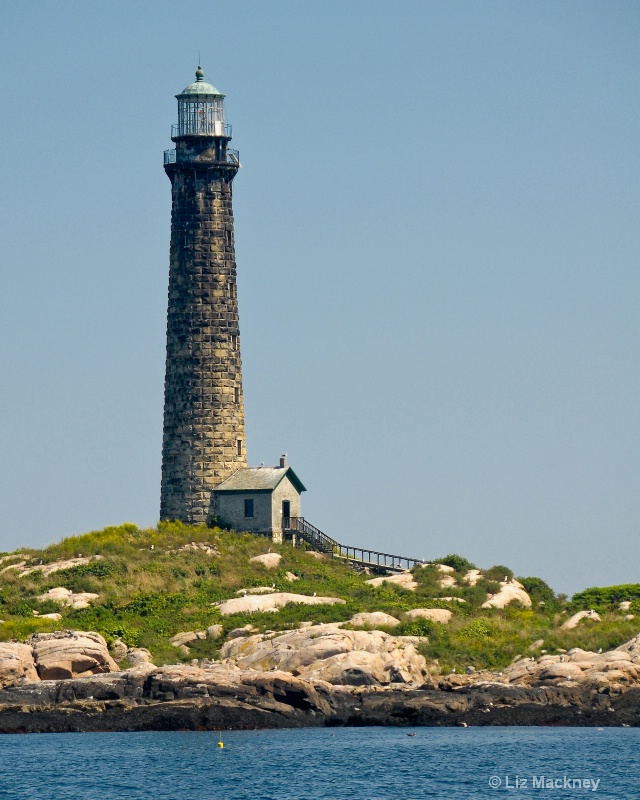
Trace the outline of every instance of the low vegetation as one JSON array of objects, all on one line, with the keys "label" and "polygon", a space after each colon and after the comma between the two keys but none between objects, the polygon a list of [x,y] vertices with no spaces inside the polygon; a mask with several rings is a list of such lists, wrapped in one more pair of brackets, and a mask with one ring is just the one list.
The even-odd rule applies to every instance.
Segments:
[{"label": "low vegetation", "polygon": [[[414,591],[389,583],[374,588],[365,582],[369,577],[336,560],[315,558],[303,548],[274,544],[263,538],[203,527],[190,527],[175,523],[162,523],[155,529],[143,529],[127,524],[69,538],[41,550],[25,549],[3,556],[0,567],[0,640],[23,639],[33,632],[68,628],[99,631],[110,644],[118,638],[129,646],[149,648],[156,664],[218,656],[220,646],[231,630],[250,624],[258,630],[284,630],[304,622],[347,622],[358,611],[382,611],[401,620],[399,627],[384,629],[393,634],[428,637],[419,647],[429,662],[442,671],[504,667],[517,656],[577,647],[596,650],[614,648],[639,632],[635,619],[625,619],[618,603],[631,600],[631,615],[640,611],[640,584],[585,590],[568,602],[537,577],[518,578],[534,602],[531,610],[514,603],[504,609],[481,608],[483,602],[514,574],[502,564],[483,570],[472,586],[466,574],[476,566],[453,553],[413,572],[417,587]],[[278,612],[221,616],[216,603],[239,595],[237,591],[262,586],[302,594],[341,597],[345,604],[323,606],[289,605]],[[74,609],[37,599],[51,588],[62,586],[75,592],[92,592],[99,596],[88,608]],[[213,624],[223,624],[223,637],[193,642],[188,653],[171,645],[170,638],[179,632],[205,629]],[[404,616],[408,610],[426,607],[451,609],[453,615],[448,625]],[[561,628],[569,613],[590,607],[600,613],[602,621],[584,620],[572,631]],[[283,555],[278,568],[272,571],[249,559],[271,549]],[[59,561],[100,557],[44,575],[41,570],[22,572]],[[43,618],[49,613],[61,613],[62,620]],[[445,574],[454,580],[441,585]]]}]

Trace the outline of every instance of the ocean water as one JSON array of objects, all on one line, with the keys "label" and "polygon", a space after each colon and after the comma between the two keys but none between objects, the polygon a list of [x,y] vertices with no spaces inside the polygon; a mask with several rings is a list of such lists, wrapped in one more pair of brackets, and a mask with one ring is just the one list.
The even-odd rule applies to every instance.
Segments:
[{"label": "ocean water", "polygon": [[612,728],[399,728],[378,727],[235,732],[224,733],[224,749],[217,748],[218,734],[205,732],[179,732],[0,735],[0,797],[21,800],[314,800],[394,800],[494,798],[565,798],[591,796],[603,800],[629,800],[640,796],[640,729]]}]

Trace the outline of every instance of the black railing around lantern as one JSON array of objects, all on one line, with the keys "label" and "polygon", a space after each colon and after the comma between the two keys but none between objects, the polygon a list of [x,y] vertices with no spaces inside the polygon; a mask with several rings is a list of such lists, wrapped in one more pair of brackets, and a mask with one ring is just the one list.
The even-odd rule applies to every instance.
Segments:
[{"label": "black railing around lantern", "polygon": [[[226,163],[240,167],[241,165],[239,159],[239,151],[234,149],[228,149],[226,153]],[[176,163],[177,157],[175,148],[171,149],[164,150],[164,165],[169,164]]]}]

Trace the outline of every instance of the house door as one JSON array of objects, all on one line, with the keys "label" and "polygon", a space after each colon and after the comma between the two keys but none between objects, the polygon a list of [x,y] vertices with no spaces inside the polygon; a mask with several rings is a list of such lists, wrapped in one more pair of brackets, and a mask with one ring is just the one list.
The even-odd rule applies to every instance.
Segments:
[{"label": "house door", "polygon": [[290,526],[290,501],[285,499],[282,503],[282,517],[283,519],[282,524],[283,528],[288,529]]}]

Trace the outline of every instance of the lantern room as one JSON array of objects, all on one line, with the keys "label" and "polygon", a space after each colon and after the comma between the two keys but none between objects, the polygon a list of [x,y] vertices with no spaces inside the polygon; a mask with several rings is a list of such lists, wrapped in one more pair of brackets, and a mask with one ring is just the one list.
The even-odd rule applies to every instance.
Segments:
[{"label": "lantern room", "polygon": [[212,85],[204,81],[204,72],[199,65],[196,72],[196,81],[186,87],[180,94],[176,95],[178,102],[178,124],[172,127],[172,138],[187,136],[213,136],[230,138],[231,134],[230,127],[224,124],[224,106],[223,102],[225,95],[221,93]]}]

